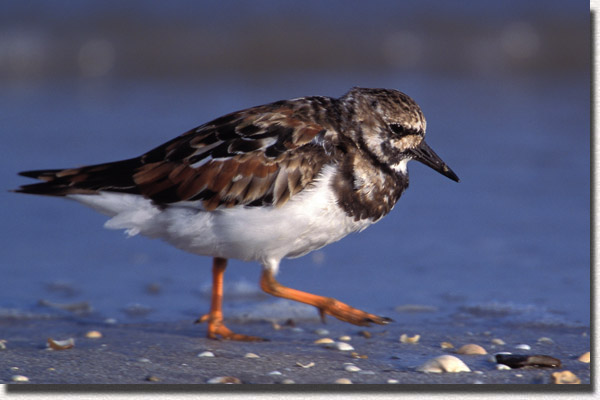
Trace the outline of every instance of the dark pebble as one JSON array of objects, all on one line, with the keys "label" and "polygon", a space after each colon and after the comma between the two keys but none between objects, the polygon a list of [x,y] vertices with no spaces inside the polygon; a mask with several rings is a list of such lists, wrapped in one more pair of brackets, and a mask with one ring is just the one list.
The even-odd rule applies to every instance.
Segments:
[{"label": "dark pebble", "polygon": [[497,354],[496,359],[497,363],[506,365],[512,368],[533,367],[542,367],[557,368],[561,366],[561,361],[553,357],[545,355],[539,355]]}]

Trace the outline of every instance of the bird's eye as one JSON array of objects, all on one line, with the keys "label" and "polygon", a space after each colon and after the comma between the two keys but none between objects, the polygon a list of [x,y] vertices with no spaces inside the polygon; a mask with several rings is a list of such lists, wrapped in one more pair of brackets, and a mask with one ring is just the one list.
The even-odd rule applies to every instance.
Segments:
[{"label": "bird's eye", "polygon": [[392,131],[393,132],[399,137],[403,137],[415,133],[412,129],[408,129],[402,125],[398,124],[390,124],[389,126]]}]

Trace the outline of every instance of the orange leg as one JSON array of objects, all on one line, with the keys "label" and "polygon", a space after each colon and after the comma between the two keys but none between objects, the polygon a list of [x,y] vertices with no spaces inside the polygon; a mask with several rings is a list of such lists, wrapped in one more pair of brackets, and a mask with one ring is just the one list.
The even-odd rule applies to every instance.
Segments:
[{"label": "orange leg", "polygon": [[366,326],[370,323],[382,324],[386,324],[392,321],[390,318],[382,317],[359,310],[337,300],[336,299],[324,297],[286,287],[276,281],[272,272],[264,268],[261,278],[261,287],[265,292],[275,296],[297,301],[317,307],[324,322],[325,314],[331,315],[343,321],[362,326]]},{"label": "orange leg", "polygon": [[227,259],[215,257],[213,260],[213,280],[211,302],[211,307],[209,313],[202,316],[195,322],[199,323],[208,322],[207,338],[216,339],[220,336],[224,339],[244,341],[262,341],[262,338],[235,333],[228,329],[223,322],[222,306],[223,288],[223,278],[227,263]]}]

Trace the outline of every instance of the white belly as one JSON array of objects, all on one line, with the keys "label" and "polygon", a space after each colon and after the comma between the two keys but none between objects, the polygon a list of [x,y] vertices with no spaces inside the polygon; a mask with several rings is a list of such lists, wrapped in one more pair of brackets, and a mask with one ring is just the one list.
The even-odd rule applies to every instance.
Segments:
[{"label": "white belly", "polygon": [[330,183],[334,173],[334,168],[326,165],[313,187],[304,190],[296,195],[281,207],[237,207],[221,209],[209,212],[198,209],[198,203],[191,203],[168,207],[162,210],[143,197],[136,195],[104,192],[98,195],[71,195],[70,197],[112,217],[104,226],[113,229],[126,229],[130,235],[140,234],[154,238],[160,238],[185,251],[202,255],[258,261],[265,265],[285,257],[297,257],[341,239],[349,233],[359,231],[372,224],[372,220],[355,221],[346,215],[337,204]]}]

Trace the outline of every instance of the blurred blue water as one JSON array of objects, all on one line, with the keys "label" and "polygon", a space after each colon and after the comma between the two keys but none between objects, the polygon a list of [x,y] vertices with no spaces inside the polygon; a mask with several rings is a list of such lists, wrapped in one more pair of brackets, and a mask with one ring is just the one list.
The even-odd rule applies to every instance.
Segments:
[{"label": "blurred blue water", "polygon": [[[210,281],[210,259],[187,254],[162,243],[139,237],[127,239],[121,232],[102,229],[105,217],[70,201],[5,192],[29,181],[16,175],[19,170],[67,167],[133,157],[205,121],[234,110],[271,101],[305,95],[340,96],[353,85],[396,88],[409,94],[421,105],[428,121],[428,142],[461,178],[458,185],[418,163],[409,164],[411,185],[392,213],[373,227],[300,259],[284,260],[279,278],[283,284],[337,298],[361,308],[389,315],[394,306],[407,303],[428,304],[450,312],[463,305],[502,304],[534,308],[573,323],[590,324],[590,166],[589,77],[556,80],[550,77],[505,80],[455,79],[418,75],[352,75],[347,73],[334,76],[278,76],[268,81],[252,82],[232,78],[192,82],[135,80],[88,83],[69,81],[38,85],[7,85],[0,93],[1,124],[3,141],[0,173],[5,191],[0,191],[3,249],[0,258],[0,307],[32,311],[41,297],[55,301],[88,300],[102,316],[125,318],[121,308],[136,302],[155,309],[148,317],[155,320],[183,319],[205,311],[209,299],[198,295],[199,288]],[[226,275],[227,281],[257,283],[260,267],[256,264],[233,261]],[[65,281],[80,292],[70,297],[46,289],[46,284]],[[161,283],[161,295],[148,294],[144,287],[155,282]]]},{"label": "blurred blue water", "polygon": [[[324,2],[317,0],[309,0],[293,5],[275,0],[260,0],[249,3],[241,0],[223,2],[211,1],[199,2],[191,0],[183,0],[168,2],[157,0],[131,0],[126,3],[115,0],[107,0],[100,2],[89,0],[82,0],[75,2],[56,1],[51,4],[43,1],[35,0],[25,0],[16,2],[7,2],[3,6],[8,13],[15,15],[23,14],[34,15],[39,14],[51,19],[64,19],[77,18],[91,14],[120,12],[125,13],[133,11],[138,14],[180,18],[185,16],[198,19],[197,12],[203,12],[202,23],[209,22],[214,19],[239,14],[251,17],[268,15],[277,16],[288,13],[302,13],[340,21],[358,21],[370,16],[385,17],[391,9],[401,9],[406,17],[418,12],[438,13],[444,15],[476,16],[486,18],[502,18],[518,16],[547,15],[573,15],[588,10],[589,2],[580,1],[546,0],[542,8],[537,1],[507,0],[500,2],[484,2],[476,0],[464,0],[460,2],[446,2],[435,0],[404,1],[400,7],[392,0],[372,0],[367,7],[362,1],[334,0]],[[362,8],[364,12],[356,13],[356,8]]]}]

